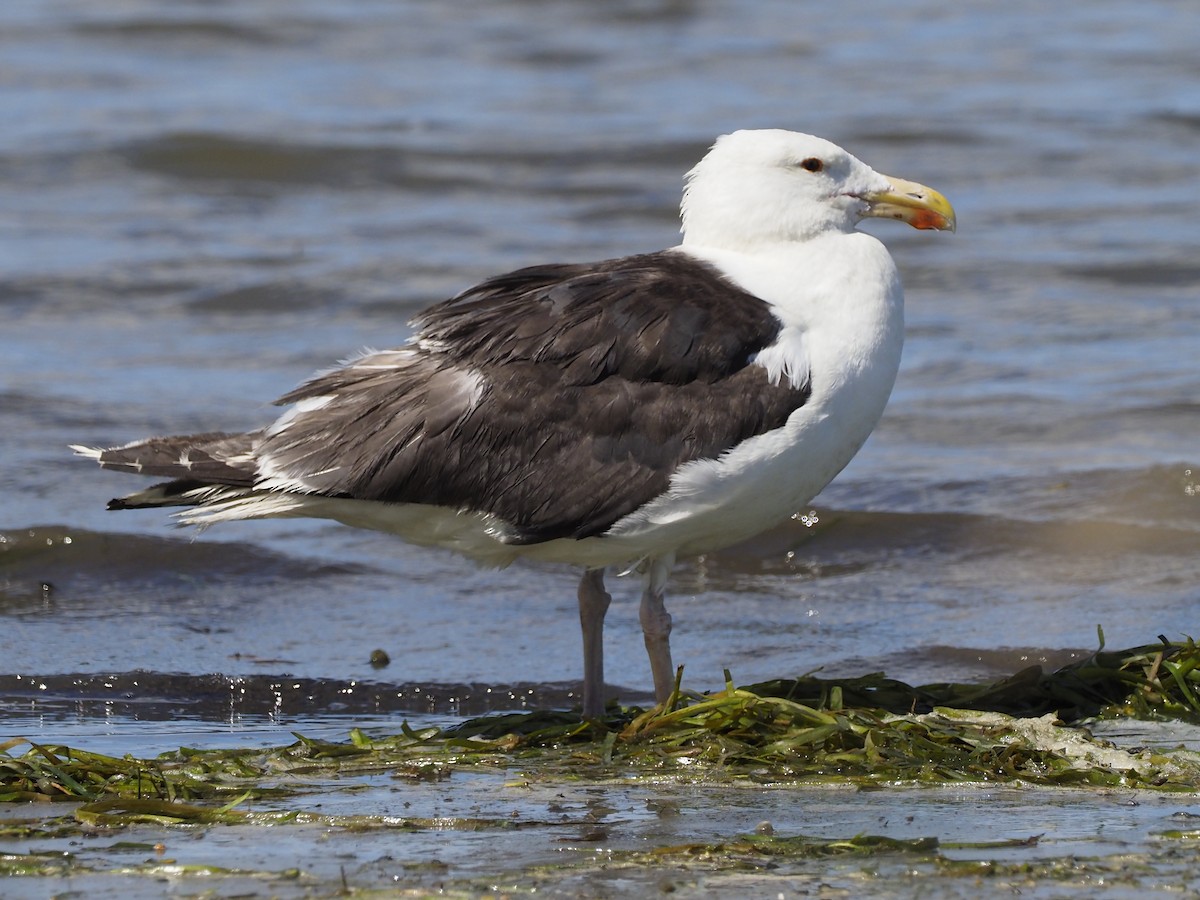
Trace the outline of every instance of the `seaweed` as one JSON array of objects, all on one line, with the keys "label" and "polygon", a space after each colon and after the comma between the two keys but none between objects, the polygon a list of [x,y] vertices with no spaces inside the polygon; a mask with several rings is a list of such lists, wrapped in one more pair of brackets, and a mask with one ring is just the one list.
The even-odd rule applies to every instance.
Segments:
[{"label": "seaweed", "polygon": [[[397,735],[372,736],[354,728],[345,742],[315,740],[296,733],[293,745],[261,749],[181,749],[152,759],[111,756],[16,738],[0,745],[0,802],[76,800],[75,818],[83,824],[215,824],[297,820],[298,814],[247,813],[242,807],[272,798],[295,797],[334,778],[381,773],[400,778],[437,781],[466,766],[523,772],[523,777],[638,777],[648,774],[693,779],[854,783],[862,787],[892,783],[1022,782],[1039,785],[1118,787],[1184,791],[1200,789],[1200,764],[1195,753],[1127,752],[1095,738],[1085,728],[1062,726],[1096,716],[1200,720],[1200,650],[1193,641],[1163,641],[1121,652],[1103,651],[1049,674],[1031,668],[991,685],[938,684],[913,687],[878,674],[850,679],[788,679],[737,688],[727,673],[725,689],[709,695],[687,695],[678,683],[669,702],[648,710],[611,706],[603,721],[581,722],[575,712],[539,711],[472,718],[448,728],[412,729],[405,722]],[[462,822],[459,827],[494,827],[492,822]],[[340,824],[371,828],[367,820]],[[428,827],[415,818],[407,827]],[[303,821],[332,820],[304,815]]]},{"label": "seaweed", "polygon": [[877,673],[851,679],[829,680],[812,677],[773,680],[748,686],[747,690],[761,695],[783,697],[814,706],[826,706],[837,693],[846,706],[883,709],[894,713],[926,712],[938,707],[996,712],[1018,717],[1038,717],[1051,713],[1068,723],[1095,717],[1175,718],[1200,723],[1200,707],[1196,693],[1200,686],[1200,650],[1191,638],[1175,643],[1160,634],[1158,643],[1117,651],[1104,651],[1103,631],[1098,631],[1100,646],[1092,655],[1048,673],[1036,664],[1000,680],[981,685],[946,683],[929,684],[915,687]]}]

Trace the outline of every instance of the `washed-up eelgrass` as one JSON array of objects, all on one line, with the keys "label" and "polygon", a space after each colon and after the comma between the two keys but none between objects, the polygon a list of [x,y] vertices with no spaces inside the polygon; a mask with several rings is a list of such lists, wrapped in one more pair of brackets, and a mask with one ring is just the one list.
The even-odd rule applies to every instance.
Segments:
[{"label": "washed-up eelgrass", "polygon": [[1036,664],[998,681],[981,685],[942,683],[913,687],[877,673],[860,678],[829,681],[816,678],[780,679],[748,686],[747,690],[766,696],[784,697],[814,706],[827,706],[837,694],[844,706],[884,709],[896,713],[928,711],[936,707],[996,712],[1019,717],[1043,716],[1051,712],[1066,723],[1102,715],[1123,715],[1139,718],[1165,717],[1200,722],[1200,669],[1200,651],[1191,638],[1174,644],[1161,635],[1158,643],[1120,651],[1104,651],[1101,631],[1101,648],[1088,657],[1049,673]]},{"label": "washed-up eelgrass", "polygon": [[612,708],[605,722],[581,723],[573,712],[541,712],[483,716],[447,729],[402,727],[400,735],[373,738],[355,729],[346,743],[303,738],[288,747],[246,750],[181,749],[152,760],[112,757],[63,746],[48,746],[17,739],[0,746],[0,801],[84,800],[75,817],[98,824],[126,821],[218,823],[247,820],[240,804],[304,792],[306,783],[383,772],[404,778],[437,780],[466,765],[520,770],[532,777],[635,777],[642,773],[704,779],[839,781],[862,784],[893,782],[937,783],[1018,781],[1048,785],[1096,785],[1183,790],[1200,790],[1200,759],[1195,754],[1129,753],[1092,738],[1085,730],[1058,726],[1054,716],[1069,723],[1093,716],[1169,717],[1200,721],[1200,649],[1191,639],[1093,655],[1049,674],[1033,668],[991,685],[907,685],[880,675],[841,680],[808,678],[781,680],[694,697],[675,696],[665,705],[648,710]]}]

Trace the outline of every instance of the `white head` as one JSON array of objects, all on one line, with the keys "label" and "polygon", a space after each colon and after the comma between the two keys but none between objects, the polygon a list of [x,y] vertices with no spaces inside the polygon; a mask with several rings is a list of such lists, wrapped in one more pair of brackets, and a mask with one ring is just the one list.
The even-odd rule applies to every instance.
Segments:
[{"label": "white head", "polygon": [[918,228],[954,229],[954,211],[942,195],[922,185],[881,175],[835,144],[811,135],[780,130],[742,130],[720,137],[708,153],[687,175],[682,205],[684,244],[746,249],[759,245],[805,240],[829,232],[850,232],[863,217],[875,216],[901,219]]}]

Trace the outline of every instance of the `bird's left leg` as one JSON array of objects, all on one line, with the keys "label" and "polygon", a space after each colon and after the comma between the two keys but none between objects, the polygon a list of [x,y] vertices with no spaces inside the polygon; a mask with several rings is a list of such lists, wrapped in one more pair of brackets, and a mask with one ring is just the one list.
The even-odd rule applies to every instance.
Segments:
[{"label": "bird's left leg", "polygon": [[582,706],[583,719],[601,719],[604,713],[603,624],[611,599],[604,586],[604,568],[585,569],[578,588],[578,599],[583,641],[584,672]]},{"label": "bird's left leg", "polygon": [[675,673],[672,664],[669,642],[672,620],[664,605],[665,586],[674,562],[674,554],[648,561],[644,574],[645,585],[640,608],[640,619],[654,683],[656,699],[659,704],[666,702],[674,689]]}]

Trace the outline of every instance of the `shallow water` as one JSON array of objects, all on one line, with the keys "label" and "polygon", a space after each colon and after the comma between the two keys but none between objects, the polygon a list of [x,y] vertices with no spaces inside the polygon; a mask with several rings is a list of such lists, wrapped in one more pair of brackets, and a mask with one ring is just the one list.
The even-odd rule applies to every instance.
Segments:
[{"label": "shallow water", "polygon": [[[745,126],[782,126],[829,136],[881,170],[933,184],[956,203],[960,232],[935,236],[872,222],[899,262],[908,292],[908,340],[900,379],[883,422],[856,460],[814,503],[819,525],[792,522],[745,546],[680,564],[669,595],[676,655],[694,689],[719,687],[725,667],[744,683],[817,669],[841,675],[881,669],[912,682],[986,677],[1095,648],[1098,624],[1112,647],[1198,633],[1200,246],[1200,90],[1194,45],[1200,14],[1190,3],[1097,1],[1052,12],[1028,0],[977,8],[849,2],[813,11],[791,3],[616,2],[599,6],[497,2],[462,15],[454,5],[406,3],[8,3],[0,15],[0,434],[0,691],[6,732],[172,742],[167,709],[178,717],[177,743],[287,738],[290,727],[343,727],[336,715],[425,715],[574,702],[579,660],[573,573],[547,566],[483,572],[453,557],[321,523],[252,522],[192,535],[168,529],[161,514],[106,514],[103,501],[137,483],[70,457],[66,444],[112,445],[153,433],[253,427],[272,415],[270,401],[312,372],[363,347],[402,343],[411,314],[487,275],[537,261],[604,258],[674,244],[680,177],[718,133]],[[607,631],[608,674],[626,701],[644,701],[649,682],[631,585],[616,582]],[[335,705],[368,681],[381,701]],[[377,647],[392,658],[383,670],[368,663]]]}]

